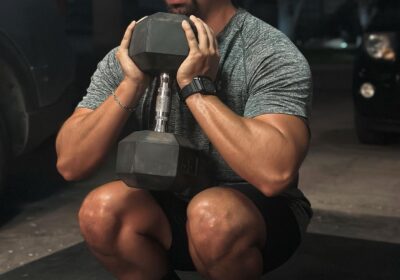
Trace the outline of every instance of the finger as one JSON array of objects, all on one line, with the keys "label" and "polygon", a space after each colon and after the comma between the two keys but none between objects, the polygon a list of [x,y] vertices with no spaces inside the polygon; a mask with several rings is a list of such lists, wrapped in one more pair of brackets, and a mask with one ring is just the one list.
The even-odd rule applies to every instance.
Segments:
[{"label": "finger", "polygon": [[134,28],[136,24],[136,21],[133,21],[127,28],[124,35],[120,45],[120,50],[126,50],[130,47],[129,46],[131,39]]},{"label": "finger", "polygon": [[215,34],[215,33],[211,27],[209,28],[211,33],[212,33],[213,38],[212,43],[213,47],[216,51],[219,56],[219,47],[217,37]]},{"label": "finger", "polygon": [[209,48],[209,42],[207,32],[205,27],[202,21],[198,18],[194,16],[191,16],[190,18],[194,23],[197,29],[198,35],[199,44],[199,48],[204,50]]},{"label": "finger", "polygon": [[209,42],[209,47],[210,51],[215,52],[216,52],[217,48],[217,45],[214,43],[216,42],[214,33],[213,32],[210,27],[206,24],[204,24],[205,29],[206,29]]},{"label": "finger", "polygon": [[149,16],[145,16],[143,17],[136,22],[139,23],[148,17]]},{"label": "finger", "polygon": [[195,35],[189,23],[185,20],[182,22],[182,26],[184,30],[188,43],[190,51],[194,51],[198,50],[198,43]]},{"label": "finger", "polygon": [[217,55],[220,56],[220,53],[217,39],[218,38],[214,37],[213,44],[214,47]]}]

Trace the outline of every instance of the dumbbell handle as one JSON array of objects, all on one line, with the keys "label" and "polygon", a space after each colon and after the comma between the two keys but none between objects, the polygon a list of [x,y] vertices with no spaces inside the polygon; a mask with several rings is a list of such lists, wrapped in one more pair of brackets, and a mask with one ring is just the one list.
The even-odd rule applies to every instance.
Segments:
[{"label": "dumbbell handle", "polygon": [[156,123],[154,131],[159,132],[167,132],[167,124],[170,112],[171,89],[170,86],[170,75],[167,73],[160,73],[160,85],[158,91],[156,102],[156,112],[155,117]]}]

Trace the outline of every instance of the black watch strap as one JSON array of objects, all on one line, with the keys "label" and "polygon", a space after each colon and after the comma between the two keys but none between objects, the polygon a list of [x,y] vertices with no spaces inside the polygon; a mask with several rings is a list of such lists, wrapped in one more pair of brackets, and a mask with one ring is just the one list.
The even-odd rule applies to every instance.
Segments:
[{"label": "black watch strap", "polygon": [[180,95],[184,103],[188,97],[196,93],[200,93],[206,95],[216,95],[216,88],[213,82],[209,77],[203,76],[198,76],[194,78],[193,78],[192,82],[180,90]]}]

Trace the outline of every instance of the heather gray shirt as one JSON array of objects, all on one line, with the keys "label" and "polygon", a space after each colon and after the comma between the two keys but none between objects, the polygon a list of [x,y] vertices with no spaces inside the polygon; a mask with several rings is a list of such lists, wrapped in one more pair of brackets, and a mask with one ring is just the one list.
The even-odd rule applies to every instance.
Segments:
[{"label": "heather gray shirt", "polygon": [[[311,74],[307,61],[287,37],[279,31],[240,8],[237,13],[219,35],[218,39],[221,56],[218,76],[216,81],[218,97],[237,114],[249,118],[272,113],[295,115],[308,122],[310,111],[312,92]],[[199,148],[210,155],[216,170],[217,178],[220,182],[238,182],[243,181],[226,163],[210,142],[197,123],[188,108],[179,100],[175,83],[172,100],[170,120],[168,126],[170,132],[186,136]],[[93,76],[86,95],[78,106],[95,110],[118,86],[123,78],[122,70],[115,56],[115,48],[99,63],[96,71]],[[281,195],[288,199],[298,221],[303,233],[312,214],[309,203],[297,186],[297,181]],[[134,129],[144,129],[151,128],[153,124],[149,108],[157,83],[156,78],[139,102],[130,122],[135,124]]]}]

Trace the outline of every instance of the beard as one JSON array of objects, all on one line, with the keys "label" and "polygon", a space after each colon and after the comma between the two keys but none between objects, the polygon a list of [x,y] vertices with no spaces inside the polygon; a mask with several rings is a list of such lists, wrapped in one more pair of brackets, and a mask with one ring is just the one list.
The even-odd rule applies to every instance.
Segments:
[{"label": "beard", "polygon": [[198,11],[199,11],[198,7],[198,3],[197,0],[191,0],[190,3],[186,4],[178,4],[170,5],[166,4],[166,5],[168,12],[172,13],[185,15],[188,16],[193,15],[198,16]]}]

